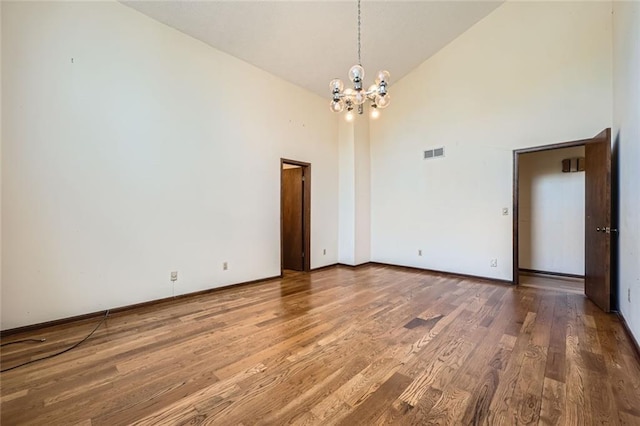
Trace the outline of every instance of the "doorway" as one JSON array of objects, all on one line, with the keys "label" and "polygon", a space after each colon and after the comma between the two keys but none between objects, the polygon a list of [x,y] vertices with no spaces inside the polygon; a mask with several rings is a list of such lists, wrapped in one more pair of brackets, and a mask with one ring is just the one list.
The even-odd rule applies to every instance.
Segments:
[{"label": "doorway", "polygon": [[518,190],[519,196],[518,216],[519,244],[519,281],[521,285],[584,294],[585,246],[584,238],[585,222],[585,178],[584,165],[585,147],[582,145],[525,153],[519,156]]},{"label": "doorway", "polygon": [[593,138],[518,150],[514,150],[513,165],[513,284],[519,284],[521,271],[520,262],[520,169],[522,156],[530,153],[584,146],[585,151],[584,160],[585,177],[584,232],[584,294],[605,312],[609,312],[616,299],[616,288],[611,286],[612,268],[616,264],[612,261],[611,240],[616,234],[616,229],[612,226],[611,203],[611,129],[606,129]]},{"label": "doorway", "polygon": [[281,275],[284,275],[284,270],[310,272],[310,214],[311,164],[294,160],[281,159],[280,165],[281,179]]}]

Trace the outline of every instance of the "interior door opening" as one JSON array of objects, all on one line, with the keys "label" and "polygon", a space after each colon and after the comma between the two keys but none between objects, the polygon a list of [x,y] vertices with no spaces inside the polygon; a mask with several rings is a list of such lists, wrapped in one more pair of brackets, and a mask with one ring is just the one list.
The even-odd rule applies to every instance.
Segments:
[{"label": "interior door opening", "polygon": [[310,199],[311,177],[311,164],[293,160],[281,159],[280,167],[281,173],[281,276],[287,271],[310,271]]},{"label": "interior door opening", "polygon": [[584,147],[584,250],[584,294],[605,312],[609,312],[616,298],[616,287],[611,285],[611,276],[615,275],[611,240],[617,232],[612,224],[611,205],[612,184],[611,173],[611,129],[606,129],[594,138],[518,150],[514,150],[513,171],[513,281],[516,285],[520,283],[522,270],[520,253],[521,249],[520,243],[523,230],[520,218],[521,213],[520,184],[520,169],[522,165],[523,156],[532,153],[578,147]]},{"label": "interior door opening", "polygon": [[526,153],[519,155],[518,222],[519,238],[519,281],[521,285],[562,291],[572,293],[584,294],[585,248],[584,237],[585,215],[585,177],[584,166],[585,146],[574,146]]}]

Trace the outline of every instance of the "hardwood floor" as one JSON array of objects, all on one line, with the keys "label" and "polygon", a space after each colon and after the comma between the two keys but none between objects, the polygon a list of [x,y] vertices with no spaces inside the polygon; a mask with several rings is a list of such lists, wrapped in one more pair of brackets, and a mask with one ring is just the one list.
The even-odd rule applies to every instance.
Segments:
[{"label": "hardwood floor", "polygon": [[[188,299],[165,302],[110,316],[98,331],[80,347],[60,356],[1,374],[1,425],[44,424],[58,425],[255,424],[412,424],[505,424],[640,424],[640,364],[617,317],[603,313],[581,295],[495,284],[383,266],[368,266],[355,269],[335,267],[308,274],[299,273],[264,283],[223,290]],[[45,337],[47,342],[2,347],[2,369],[64,348],[85,337],[100,320],[94,319],[4,338],[2,343],[23,338]]]},{"label": "hardwood floor", "polygon": [[575,293],[584,295],[585,291],[583,278],[564,277],[541,274],[522,273],[520,276],[519,283],[521,286],[532,287],[543,289],[552,290]]}]

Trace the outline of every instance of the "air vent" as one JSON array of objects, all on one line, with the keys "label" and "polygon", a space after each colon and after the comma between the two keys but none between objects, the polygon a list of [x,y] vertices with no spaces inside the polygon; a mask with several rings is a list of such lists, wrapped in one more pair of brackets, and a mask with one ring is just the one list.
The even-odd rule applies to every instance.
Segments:
[{"label": "air vent", "polygon": [[445,156],[444,155],[444,147],[439,147],[437,148],[430,149],[424,151],[424,159],[431,159],[441,157]]}]

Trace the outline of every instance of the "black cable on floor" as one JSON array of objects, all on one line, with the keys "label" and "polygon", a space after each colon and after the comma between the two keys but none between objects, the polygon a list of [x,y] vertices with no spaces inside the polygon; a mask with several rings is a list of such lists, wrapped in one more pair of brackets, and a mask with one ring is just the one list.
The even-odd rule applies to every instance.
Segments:
[{"label": "black cable on floor", "polygon": [[[48,359],[61,355],[74,349],[83,343],[91,337],[105,321],[107,318],[110,310],[107,310],[104,315],[102,319],[89,335],[88,335],[83,339],[72,346],[66,349],[59,352],[35,359],[26,362],[15,366],[0,370],[0,373],[16,369],[20,367],[24,366],[40,361]],[[6,344],[2,344],[5,345],[22,342],[23,341],[18,341],[14,342],[10,342]],[[36,339],[25,339],[25,341],[29,341],[34,340],[39,341]]]}]

